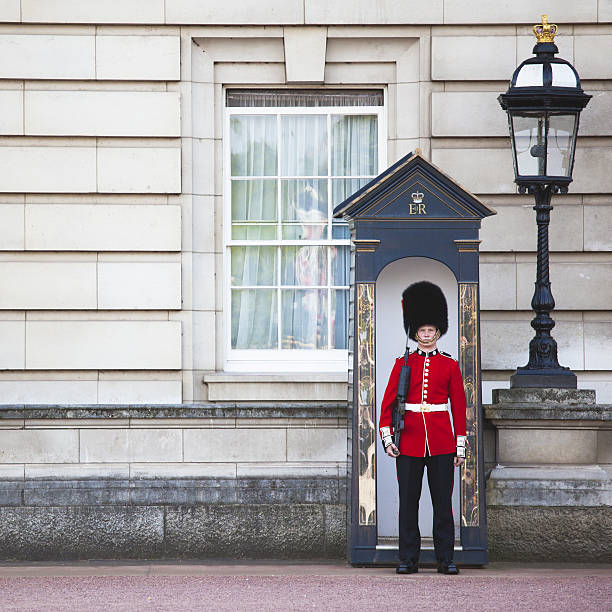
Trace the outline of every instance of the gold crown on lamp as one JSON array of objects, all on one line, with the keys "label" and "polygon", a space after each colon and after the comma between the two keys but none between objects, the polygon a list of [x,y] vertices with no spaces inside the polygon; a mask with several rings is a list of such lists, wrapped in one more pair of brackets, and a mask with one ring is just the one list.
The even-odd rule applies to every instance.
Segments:
[{"label": "gold crown on lamp", "polygon": [[414,203],[420,203],[423,201],[424,195],[423,193],[417,191],[412,193],[411,196]]},{"label": "gold crown on lamp", "polygon": [[542,15],[542,23],[533,26],[533,30],[539,43],[550,43],[554,42],[555,35],[558,34],[558,26],[555,24],[549,24],[547,20],[547,15]]}]

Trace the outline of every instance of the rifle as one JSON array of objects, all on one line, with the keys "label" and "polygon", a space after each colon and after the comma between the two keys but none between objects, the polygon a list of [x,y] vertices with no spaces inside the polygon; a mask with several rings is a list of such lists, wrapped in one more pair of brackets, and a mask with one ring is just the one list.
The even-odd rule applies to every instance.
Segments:
[{"label": "rifle", "polygon": [[407,364],[407,360],[409,355],[409,351],[407,348],[404,358],[404,364],[401,369],[399,378],[396,404],[393,410],[392,416],[393,436],[393,442],[399,451],[401,434],[404,424],[405,404],[409,389],[411,373],[411,368]]}]

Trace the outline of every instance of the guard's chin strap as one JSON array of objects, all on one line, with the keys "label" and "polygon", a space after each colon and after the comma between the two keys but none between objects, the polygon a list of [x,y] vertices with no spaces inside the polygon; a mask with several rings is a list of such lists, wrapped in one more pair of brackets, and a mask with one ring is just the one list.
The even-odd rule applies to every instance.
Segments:
[{"label": "guard's chin strap", "polygon": [[423,340],[418,334],[414,334],[418,342],[424,346],[430,346],[436,343],[440,336],[440,332],[441,331],[437,330],[434,336],[431,340]]}]

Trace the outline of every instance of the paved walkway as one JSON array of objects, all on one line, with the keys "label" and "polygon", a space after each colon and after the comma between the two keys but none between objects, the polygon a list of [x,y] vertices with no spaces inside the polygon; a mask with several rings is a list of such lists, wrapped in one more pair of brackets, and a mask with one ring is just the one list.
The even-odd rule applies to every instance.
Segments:
[{"label": "paved walkway", "polygon": [[357,612],[381,609],[451,611],[535,610],[539,612],[572,610],[604,612],[612,611],[612,565],[592,565],[492,564],[485,568],[463,568],[460,575],[455,577],[439,575],[432,568],[424,568],[416,575],[397,576],[392,568],[356,568],[340,563],[221,562],[196,563],[98,562],[66,563],[0,564],[0,608],[4,611],[127,611],[332,610]]}]

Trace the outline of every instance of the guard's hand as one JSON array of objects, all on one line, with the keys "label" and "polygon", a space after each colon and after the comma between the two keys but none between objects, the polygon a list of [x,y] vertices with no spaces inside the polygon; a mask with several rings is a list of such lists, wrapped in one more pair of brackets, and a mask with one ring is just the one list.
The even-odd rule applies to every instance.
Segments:
[{"label": "guard's hand", "polygon": [[386,448],[386,452],[390,457],[395,458],[397,458],[400,454],[400,453],[397,447],[394,443],[392,443]]},{"label": "guard's hand", "polygon": [[454,466],[457,467],[461,466],[464,463],[465,459],[466,458],[454,456]]}]

